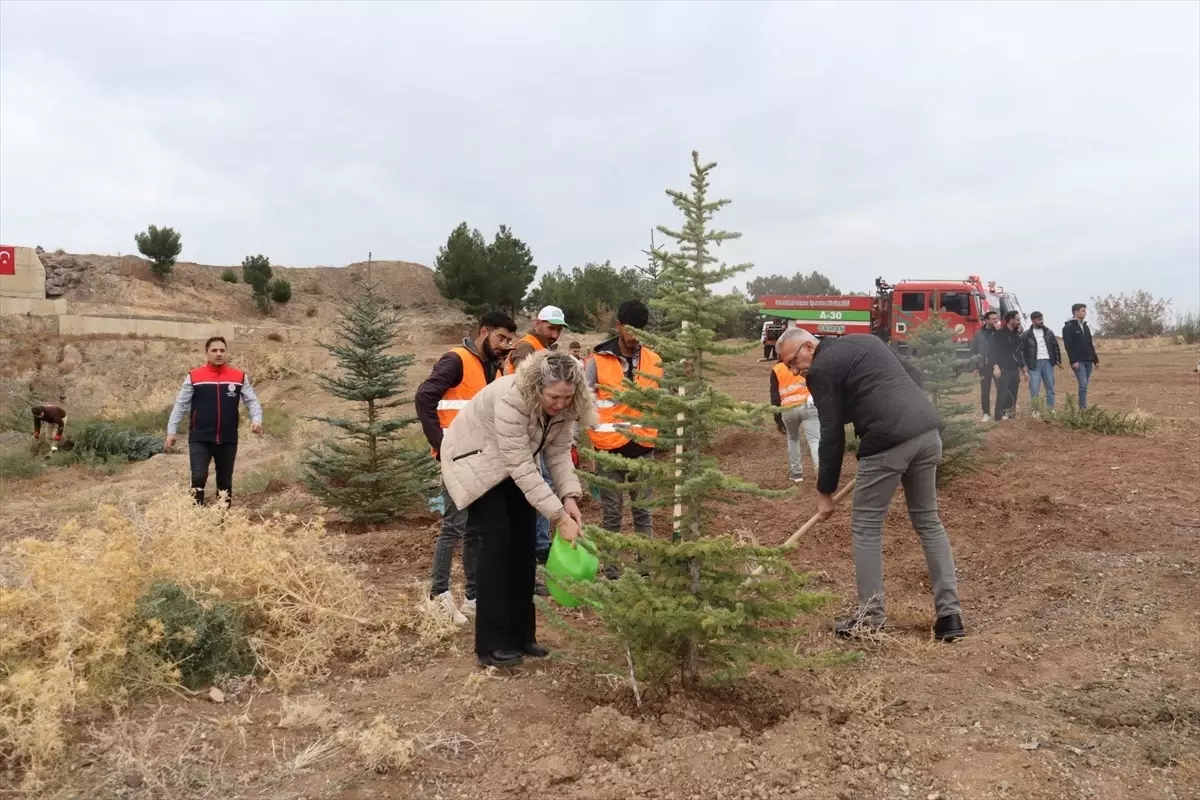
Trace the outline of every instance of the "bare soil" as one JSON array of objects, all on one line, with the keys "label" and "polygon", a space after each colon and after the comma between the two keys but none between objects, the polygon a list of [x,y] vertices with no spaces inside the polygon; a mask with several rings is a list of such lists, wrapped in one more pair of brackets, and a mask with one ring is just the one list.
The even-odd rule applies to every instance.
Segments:
[{"label": "bare soil", "polygon": [[[508,672],[483,672],[473,665],[469,629],[448,650],[396,658],[384,667],[345,662],[327,679],[285,699],[325,700],[319,720],[289,724],[279,692],[250,685],[223,704],[168,694],[112,717],[81,722],[69,770],[46,796],[139,798],[553,798],[568,800],[800,798],[1069,798],[1181,800],[1200,796],[1200,379],[1196,347],[1151,346],[1107,350],[1089,396],[1096,405],[1149,411],[1158,424],[1144,439],[1072,433],[1030,418],[1024,396],[1017,421],[990,426],[978,471],[955,480],[941,492],[942,515],[954,545],[969,637],[949,647],[930,643],[931,599],[923,557],[899,498],[886,521],[885,559],[891,630],[851,666],[759,673],[732,689],[668,697],[637,708],[623,675],[599,676],[579,665],[576,645],[542,618],[540,638],[559,654]],[[182,457],[168,454],[109,477],[81,470],[51,471],[4,487],[0,542],[49,532],[104,497],[137,501],[186,471]],[[847,509],[843,508],[803,539],[791,560],[845,600],[795,643],[802,653],[849,650],[825,631],[855,595]],[[344,534],[366,576],[387,592],[399,592],[428,573],[437,520],[424,518],[366,534]],[[724,531],[777,545],[810,516],[816,505],[811,478],[789,500],[742,500],[717,521]],[[775,489],[787,486],[785,440],[773,431],[732,434],[718,449],[722,468]],[[367,724],[381,714],[415,743],[409,768],[379,775],[334,734],[338,729]],[[170,378],[140,377],[154,404],[168,404],[188,354],[175,343],[147,343],[164,351],[141,353]],[[298,416],[320,401],[298,375],[264,383],[263,398]],[[768,368],[748,352],[723,387],[745,400],[766,401]],[[293,456],[299,437],[253,442],[239,461],[239,477]],[[295,484],[284,478],[238,497],[252,511],[304,498]],[[108,362],[87,360],[73,371],[81,387],[96,387],[97,364],[120,362],[116,348]],[[417,379],[448,339],[418,347]],[[87,354],[129,343],[75,342]],[[1073,388],[1069,373],[1059,373],[1059,402]],[[584,513],[598,523],[598,509],[590,503]]]}]

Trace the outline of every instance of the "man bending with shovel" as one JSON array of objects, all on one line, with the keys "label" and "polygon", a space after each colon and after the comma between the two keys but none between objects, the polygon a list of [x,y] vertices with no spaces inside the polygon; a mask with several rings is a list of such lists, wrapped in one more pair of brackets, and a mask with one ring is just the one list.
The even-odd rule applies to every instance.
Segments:
[{"label": "man bending with shovel", "polygon": [[804,375],[818,411],[820,430],[817,513],[827,519],[834,511],[834,494],[840,478],[845,447],[844,425],[852,423],[859,438],[857,473],[851,515],[859,609],[857,617],[836,624],[835,633],[845,639],[880,630],[885,622],[882,559],[882,526],[897,485],[903,485],[911,522],[921,540],[933,589],[936,620],[932,630],[936,639],[949,642],[965,636],[957,590],[955,567],[950,543],[937,511],[936,474],[942,455],[942,420],[923,390],[923,381],[916,367],[904,361],[879,338],[870,334],[855,334],[818,341],[810,332],[789,328],[776,343],[778,358],[793,374]]}]

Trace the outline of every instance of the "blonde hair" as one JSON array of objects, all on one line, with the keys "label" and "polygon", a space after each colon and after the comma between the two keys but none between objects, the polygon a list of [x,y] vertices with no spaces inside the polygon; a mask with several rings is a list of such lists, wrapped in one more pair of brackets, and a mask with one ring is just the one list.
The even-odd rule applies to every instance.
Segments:
[{"label": "blonde hair", "polygon": [[521,361],[516,372],[516,383],[525,401],[535,408],[539,403],[542,391],[548,386],[562,382],[570,384],[575,390],[569,413],[587,427],[595,422],[596,414],[591,390],[587,384],[582,364],[568,353],[543,350],[531,354]]}]

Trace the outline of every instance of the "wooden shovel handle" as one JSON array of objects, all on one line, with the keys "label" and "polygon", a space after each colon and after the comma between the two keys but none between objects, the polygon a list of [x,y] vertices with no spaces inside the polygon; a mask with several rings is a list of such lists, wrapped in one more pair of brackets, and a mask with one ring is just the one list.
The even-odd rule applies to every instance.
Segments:
[{"label": "wooden shovel handle", "polygon": [[[811,518],[788,538],[781,546],[786,547],[792,545],[821,520],[820,514],[814,514]],[[833,496],[833,502],[835,506],[841,502],[847,494],[851,492],[855,485],[857,479],[853,479]]]}]

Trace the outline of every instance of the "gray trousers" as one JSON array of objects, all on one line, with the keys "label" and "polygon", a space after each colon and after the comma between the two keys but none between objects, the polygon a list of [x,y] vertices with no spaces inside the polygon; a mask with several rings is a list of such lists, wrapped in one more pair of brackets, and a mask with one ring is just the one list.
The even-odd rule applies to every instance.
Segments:
[{"label": "gray trousers", "polygon": [[860,616],[868,623],[882,624],[885,618],[882,549],[883,524],[897,485],[902,483],[911,521],[921,541],[933,590],[935,610],[937,618],[961,613],[956,583],[955,566],[950,542],[939,517],[936,488],[937,467],[942,457],[942,444],[939,431],[933,430],[909,440],[888,450],[859,460],[851,517]]},{"label": "gray trousers", "polygon": [[781,417],[786,431],[789,462],[789,479],[794,481],[802,478],[804,473],[803,464],[803,439],[807,441],[812,460],[814,475],[819,473],[819,464],[820,425],[816,406],[803,405],[788,408],[782,412]]},{"label": "gray trousers", "polygon": [[476,583],[475,570],[478,557],[479,542],[474,534],[469,534],[467,526],[468,514],[467,509],[458,509],[443,485],[442,491],[445,507],[441,528],[435,544],[431,576],[431,597],[448,591],[452,559],[455,550],[461,545],[463,568],[466,582],[465,593],[466,599],[474,599],[476,595]]},{"label": "gray trousers", "polygon": [[[624,501],[624,495],[627,491],[633,501],[650,498],[651,494],[649,489],[631,489],[625,490],[600,488],[600,500],[602,508],[602,528],[617,533],[621,532]],[[632,506],[631,513],[635,533],[652,537],[653,531],[652,510],[644,507]],[[627,473],[598,466],[596,475],[621,484],[627,480]]]}]

